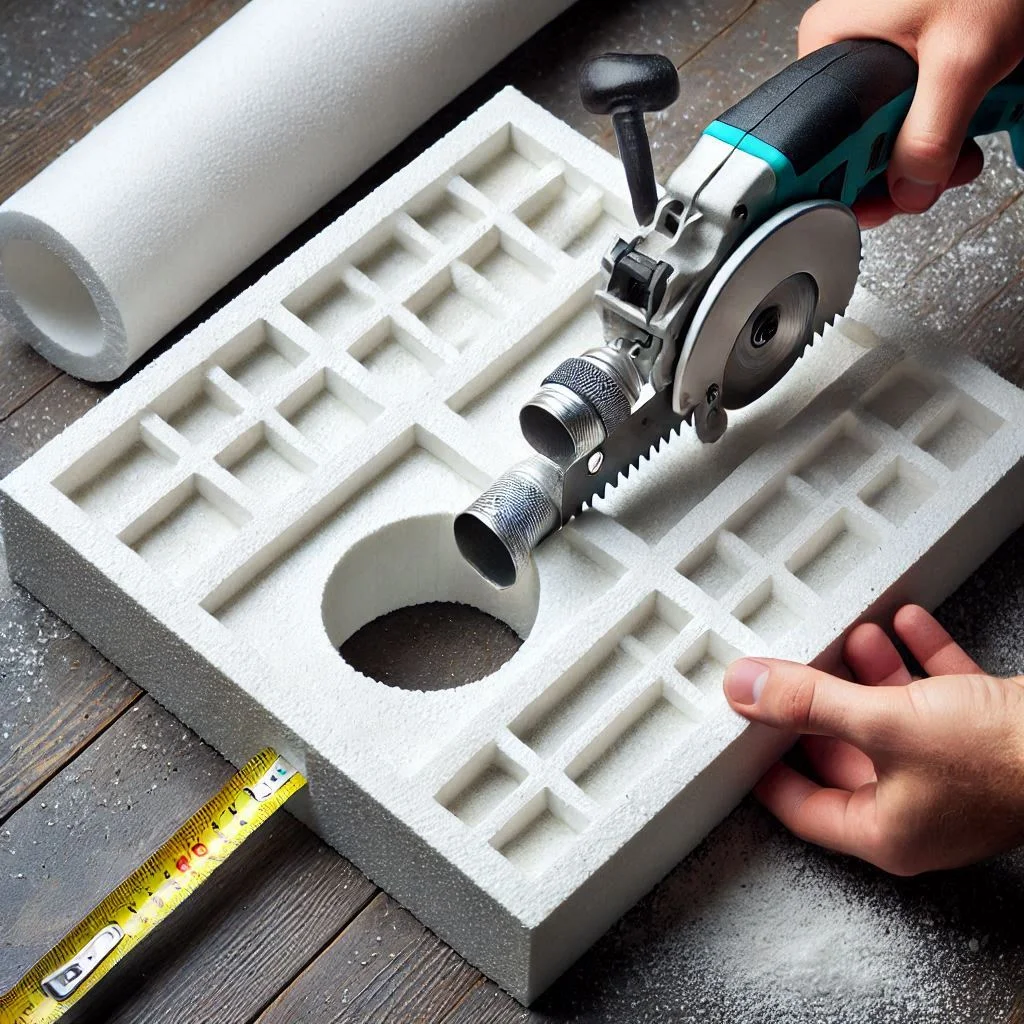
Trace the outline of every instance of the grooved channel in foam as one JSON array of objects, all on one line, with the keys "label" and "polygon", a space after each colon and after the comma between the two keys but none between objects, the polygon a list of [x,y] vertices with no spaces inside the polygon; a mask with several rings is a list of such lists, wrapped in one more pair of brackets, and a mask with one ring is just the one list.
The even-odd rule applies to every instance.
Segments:
[{"label": "grooved channel in foam", "polygon": [[698,724],[699,714],[659,681],[602,732],[567,768],[567,774],[589,798],[599,803],[614,805],[630,791],[639,788],[645,776],[659,766]]}]

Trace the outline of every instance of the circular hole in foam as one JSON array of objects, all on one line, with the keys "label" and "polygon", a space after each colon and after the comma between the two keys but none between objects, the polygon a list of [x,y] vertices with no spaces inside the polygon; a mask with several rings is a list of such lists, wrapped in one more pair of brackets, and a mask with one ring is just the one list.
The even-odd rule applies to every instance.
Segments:
[{"label": "circular hole in foam", "polygon": [[36,241],[28,239],[11,239],[0,249],[0,263],[7,286],[27,317],[45,335],[68,351],[84,357],[94,356],[102,349],[104,340],[102,321],[94,300],[81,280],[62,258]]},{"label": "circular hole in foam", "polygon": [[439,514],[401,520],[379,529],[349,549],[327,579],[322,602],[323,623],[331,643],[354,669],[384,684],[412,690],[443,690],[478,681],[496,671],[513,656],[534,625],[539,601],[539,580],[532,564],[513,587],[499,591],[481,578],[463,559],[455,545],[452,515]]}]

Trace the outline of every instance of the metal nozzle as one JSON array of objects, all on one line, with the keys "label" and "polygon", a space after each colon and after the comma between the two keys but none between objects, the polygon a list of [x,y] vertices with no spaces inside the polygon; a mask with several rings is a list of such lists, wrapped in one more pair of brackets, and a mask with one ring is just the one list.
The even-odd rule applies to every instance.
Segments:
[{"label": "metal nozzle", "polygon": [[515,584],[521,571],[529,565],[532,550],[546,536],[561,527],[565,470],[579,459],[599,450],[609,433],[628,418],[642,387],[640,372],[622,343],[594,349],[577,358],[566,360],[545,380],[541,389],[520,411],[522,433],[539,454],[517,465],[496,480],[470,507],[454,519],[454,536],[461,555],[487,581],[502,590]]},{"label": "metal nozzle", "polygon": [[566,360],[549,375],[538,392],[520,411],[520,424],[524,437],[537,452],[563,465],[595,450],[609,433],[628,418],[641,389],[642,382],[635,364],[627,351],[620,347],[607,345],[588,351],[579,357]]},{"label": "metal nozzle", "polygon": [[591,405],[564,385],[549,382],[520,410],[520,426],[524,437],[537,452],[560,463],[571,462],[581,453],[592,450],[604,441],[606,434],[601,418]]},{"label": "metal nozzle", "polygon": [[514,467],[500,477],[471,505],[454,520],[455,541],[462,555],[481,576],[499,589],[505,589],[515,584],[521,571],[529,565],[532,549],[546,536],[561,526],[561,475],[556,467],[542,458],[532,458]]}]

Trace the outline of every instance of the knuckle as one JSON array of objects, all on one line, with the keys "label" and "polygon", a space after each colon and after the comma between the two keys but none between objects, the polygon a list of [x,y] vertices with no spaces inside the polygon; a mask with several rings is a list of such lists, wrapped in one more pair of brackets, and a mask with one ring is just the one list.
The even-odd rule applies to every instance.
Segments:
[{"label": "knuckle", "polygon": [[933,716],[935,710],[932,699],[932,694],[928,687],[922,685],[920,681],[915,681],[904,687],[900,696],[904,698],[907,711],[912,725],[915,731],[919,731],[927,727]]},{"label": "knuckle", "polygon": [[983,39],[976,33],[969,30],[957,34],[954,38],[947,40],[942,59],[942,70],[949,75],[974,75],[987,69],[992,57],[992,47],[987,40]]},{"label": "knuckle", "polygon": [[940,74],[955,74],[974,75],[987,71],[993,64],[994,56],[1001,45],[1000,37],[984,21],[962,11],[951,10],[922,29],[920,44],[921,52]]},{"label": "knuckle", "polygon": [[798,39],[801,52],[804,53],[821,47],[835,40],[836,17],[835,6],[831,0],[820,0],[804,12],[798,26]]},{"label": "knuckle", "polygon": [[879,868],[889,874],[899,877],[911,877],[921,873],[925,868],[919,851],[902,836],[878,833],[869,845],[870,859]]},{"label": "knuckle", "polygon": [[851,703],[841,692],[832,692],[830,679],[815,674],[812,669],[798,676],[779,689],[775,698],[775,709],[781,725],[799,732],[832,735],[843,733],[855,725],[859,731],[869,732],[881,728],[885,723],[881,711],[867,702]]},{"label": "knuckle", "polygon": [[827,12],[823,9],[828,5],[823,1],[812,4],[802,15],[798,24],[798,32],[802,39],[805,35],[812,36],[818,34],[818,29],[823,20],[823,13],[827,19]]},{"label": "knuckle", "polygon": [[958,142],[951,132],[940,129],[924,128],[908,129],[900,135],[900,156],[905,160],[909,158],[924,166],[933,167],[940,167],[950,172],[959,151]]},{"label": "knuckle", "polygon": [[812,717],[815,695],[815,683],[813,678],[809,676],[803,676],[795,681],[784,690],[781,696],[779,709],[782,719],[798,731],[804,731],[809,727]]}]

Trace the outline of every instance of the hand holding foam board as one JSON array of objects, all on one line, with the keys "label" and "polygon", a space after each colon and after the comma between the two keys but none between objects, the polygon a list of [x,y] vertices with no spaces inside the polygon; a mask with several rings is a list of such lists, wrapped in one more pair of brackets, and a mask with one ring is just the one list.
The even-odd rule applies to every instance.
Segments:
[{"label": "hand holding foam board", "polygon": [[490,67],[568,6],[571,0],[405,0],[254,0],[0,206],[0,310],[47,360],[74,375],[93,381],[118,377],[175,324],[299,224]]},{"label": "hand holding foam board", "polygon": [[[609,155],[509,89],[49,444],[3,483],[2,520],[12,574],[203,737],[238,764],[268,744],[283,752],[310,780],[302,818],[459,951],[524,1002],[533,999],[734,807],[786,741],[735,716],[720,693],[724,664],[742,654],[820,659],[860,616],[903,599],[934,606],[1024,518],[1024,394],[971,360],[940,348],[860,295],[853,316],[827,332],[768,396],[738,413],[718,444],[702,446],[691,432],[674,439],[604,500],[537,549],[534,570],[508,591],[493,591],[457,555],[452,518],[525,450],[516,413],[549,369],[602,337],[592,299],[602,253],[630,222],[620,164]],[[354,671],[336,648],[370,619],[401,606],[435,600],[468,602],[504,620],[527,639],[495,674],[460,688],[419,693],[387,686]]]}]

